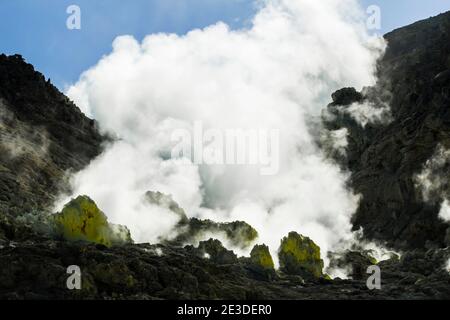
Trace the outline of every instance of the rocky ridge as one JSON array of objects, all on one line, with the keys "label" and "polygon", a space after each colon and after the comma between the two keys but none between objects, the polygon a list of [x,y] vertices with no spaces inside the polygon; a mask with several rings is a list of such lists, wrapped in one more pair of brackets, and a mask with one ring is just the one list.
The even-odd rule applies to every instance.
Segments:
[{"label": "rocky ridge", "polygon": [[[385,36],[388,46],[385,55],[378,64],[378,81],[376,85],[358,92],[353,88],[345,88],[333,94],[333,101],[329,106],[324,122],[328,129],[335,132],[344,129],[348,134],[345,155],[335,152],[334,156],[344,168],[352,172],[350,187],[357,193],[362,195],[362,200],[356,213],[353,218],[354,229],[363,228],[365,237],[374,240],[385,242],[398,249],[405,250],[421,248],[444,248],[450,244],[446,235],[449,231],[450,224],[439,217],[442,200],[429,201],[423,197],[423,190],[417,183],[416,177],[421,171],[440,145],[450,147],[450,12],[434,17],[394,31]],[[368,105],[377,113],[388,105],[390,113],[389,119],[379,119],[363,125],[355,119],[355,112]],[[448,177],[450,173],[447,166],[440,174]],[[446,190],[440,190],[443,195]],[[450,159],[446,159],[447,165]]]}]

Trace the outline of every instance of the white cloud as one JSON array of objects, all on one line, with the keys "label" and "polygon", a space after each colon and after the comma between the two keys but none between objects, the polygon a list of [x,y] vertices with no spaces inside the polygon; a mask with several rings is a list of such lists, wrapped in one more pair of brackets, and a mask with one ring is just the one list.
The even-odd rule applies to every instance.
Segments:
[{"label": "white cloud", "polygon": [[[265,242],[274,254],[282,237],[295,230],[312,238],[326,251],[350,235],[350,219],[359,199],[345,187],[347,176],[325,158],[317,148],[308,126],[327,104],[333,91],[345,86],[361,87],[372,84],[375,62],[385,44],[370,38],[365,31],[363,13],[355,0],[275,0],[267,1],[255,17],[251,27],[244,30],[231,30],[221,22],[201,30],[194,30],[183,36],[168,34],[150,34],[140,44],[131,36],[118,37],[113,44],[113,51],[81,76],[80,80],[68,90],[68,95],[89,115],[97,119],[103,129],[117,134],[121,139],[87,169],[74,177],[75,194],[87,194],[93,198],[113,222],[127,225],[136,241],[153,241],[169,232],[177,220],[172,214],[142,204],[142,195],[149,190],[171,194],[189,215],[218,221],[243,220],[253,225],[261,233],[258,242]],[[201,120],[206,127],[221,129],[233,128],[252,129],[280,129],[281,138],[279,175],[261,176],[256,166],[184,166],[166,157],[175,143],[169,140],[173,130],[181,128],[191,129],[193,121]]]}]

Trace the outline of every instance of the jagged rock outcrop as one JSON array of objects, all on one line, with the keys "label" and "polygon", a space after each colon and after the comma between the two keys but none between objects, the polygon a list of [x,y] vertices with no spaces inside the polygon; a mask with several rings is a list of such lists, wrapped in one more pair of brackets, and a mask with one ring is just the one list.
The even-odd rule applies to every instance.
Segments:
[{"label": "jagged rock outcrop", "polygon": [[[355,192],[362,195],[361,203],[353,219],[354,230],[362,227],[367,238],[380,240],[400,249],[446,247],[445,238],[449,224],[438,218],[440,203],[426,201],[416,184],[414,178],[422,169],[427,160],[432,156],[439,144],[450,147],[450,79],[448,75],[450,68],[450,11],[431,19],[421,21],[407,27],[396,30],[384,36],[388,43],[387,51],[378,65],[378,82],[375,87],[367,88],[360,93],[348,88],[336,92],[328,109],[333,116],[324,117],[325,126],[331,130],[347,129],[348,135],[348,143],[345,156],[336,157],[344,167],[352,172],[351,185]],[[361,105],[368,103],[378,110],[389,105],[391,116],[390,120],[361,125],[346,110],[354,103]]]},{"label": "jagged rock outcrop", "polygon": [[51,217],[52,221],[54,221],[56,233],[69,241],[85,241],[104,245],[109,247],[113,245],[118,245],[128,243],[132,243],[130,232],[126,226],[116,225],[109,223],[106,216],[97,206],[93,200],[86,196],[80,196],[75,199],[72,199],[69,203],[65,205],[62,211]]},{"label": "jagged rock outcrop", "polygon": [[290,232],[288,236],[282,239],[278,254],[280,263],[280,270],[288,274],[301,276],[305,278],[312,278],[310,277],[318,278],[323,276],[322,269],[323,271],[324,264],[320,254],[320,248],[309,238],[301,235],[295,232]]},{"label": "jagged rock outcrop", "polygon": [[255,245],[250,253],[249,265],[249,269],[259,276],[257,278],[270,281],[276,277],[275,267],[274,262],[269,250],[268,246],[264,245]]},{"label": "jagged rock outcrop", "polygon": [[265,245],[255,245],[252,250],[250,254],[250,259],[252,263],[256,266],[258,266],[264,269],[274,269],[274,263],[268,247]]}]

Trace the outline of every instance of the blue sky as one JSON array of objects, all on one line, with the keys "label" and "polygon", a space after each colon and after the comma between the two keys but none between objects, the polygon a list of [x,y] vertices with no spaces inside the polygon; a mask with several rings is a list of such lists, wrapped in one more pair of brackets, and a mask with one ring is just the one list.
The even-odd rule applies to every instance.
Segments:
[{"label": "blue sky", "polygon": [[[147,34],[159,32],[170,32],[182,34],[192,29],[204,27],[221,20],[235,28],[248,24],[255,11],[253,0],[74,0],[0,0],[0,52],[8,54],[20,53],[41,72],[60,88],[77,80],[81,72],[93,65],[105,54],[110,53],[112,40],[118,35],[130,34],[141,40]],[[450,10],[450,0],[361,0],[361,4],[366,7],[375,4],[382,8],[382,34],[398,27]],[[67,7],[73,4],[80,5],[82,12],[82,30],[70,30],[66,29]]]}]

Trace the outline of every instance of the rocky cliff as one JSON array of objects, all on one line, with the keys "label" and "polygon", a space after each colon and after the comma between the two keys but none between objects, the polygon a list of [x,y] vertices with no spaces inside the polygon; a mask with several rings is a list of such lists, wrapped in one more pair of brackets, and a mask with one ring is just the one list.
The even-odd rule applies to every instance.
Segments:
[{"label": "rocky cliff", "polygon": [[[367,238],[385,241],[393,246],[401,249],[443,247],[450,245],[445,236],[450,225],[438,217],[443,198],[431,200],[423,197],[423,190],[416,178],[440,145],[450,148],[450,13],[446,13],[433,18],[393,31],[385,36],[388,44],[387,51],[378,65],[378,82],[375,86],[359,92],[351,88],[342,89],[333,95],[333,101],[327,109],[335,116],[325,121],[330,130],[346,129],[349,135],[346,155],[338,157],[341,164],[352,172],[351,187],[362,196],[362,201],[353,219],[354,229],[362,227]],[[378,111],[388,106],[391,117],[364,125],[360,125],[351,114],[368,105]]]},{"label": "rocky cliff", "polygon": [[10,56],[0,55],[0,210],[4,213],[17,214],[26,211],[47,209],[62,188],[68,187],[64,183],[64,177],[68,171],[78,171],[84,167],[102,151],[102,143],[105,139],[99,134],[95,121],[88,118],[65,96],[61,93],[41,74],[35,71],[32,65],[25,63],[20,55]]}]

